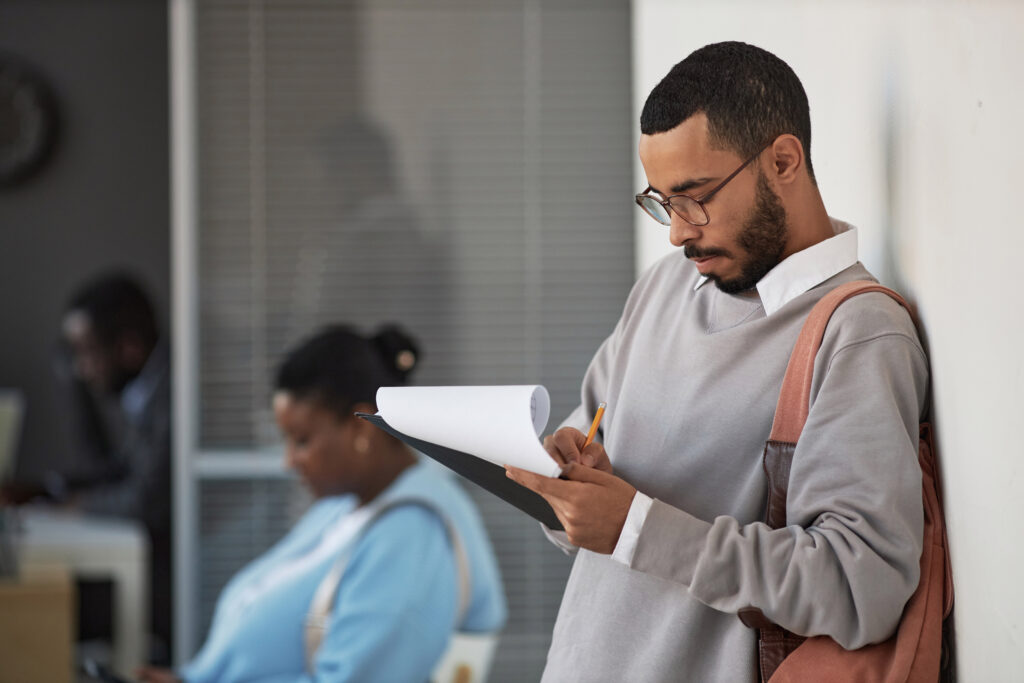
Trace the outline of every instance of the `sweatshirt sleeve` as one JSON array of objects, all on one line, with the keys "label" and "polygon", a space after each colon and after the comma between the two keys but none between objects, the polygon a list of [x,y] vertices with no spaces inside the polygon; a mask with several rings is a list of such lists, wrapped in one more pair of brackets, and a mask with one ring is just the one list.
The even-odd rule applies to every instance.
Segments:
[{"label": "sweatshirt sleeve", "polygon": [[774,530],[762,523],[742,524],[727,516],[707,522],[655,499],[644,523],[631,564],[634,569],[684,584],[695,598],[713,608],[732,613],[749,606],[760,608],[769,619],[801,635],[826,635],[850,649],[885,640],[894,631],[906,602],[918,584],[923,527],[921,475],[917,457],[918,425],[925,401],[928,377],[927,362],[913,332],[901,328],[838,343],[824,344],[817,357],[811,409],[792,461],[785,528]]},{"label": "sweatshirt sleeve", "polygon": [[[583,432],[588,431],[599,404],[607,399],[611,390],[612,376],[616,369],[616,362],[635,313],[654,285],[658,271],[672,265],[672,258],[667,256],[653,266],[639,278],[632,288],[621,315],[610,335],[602,342],[587,368],[581,387],[581,402],[555,430],[565,427],[573,427]],[[566,532],[552,530],[541,523],[542,531],[549,541],[567,555],[575,555],[580,549],[569,541]],[[603,442],[604,430],[602,425],[595,440]],[[632,545],[621,554],[627,555],[632,552]],[[646,513],[646,506],[639,515],[640,521]],[[608,424],[610,414],[606,414],[604,424]],[[614,411],[614,406],[608,406],[609,413]]]},{"label": "sweatshirt sleeve", "polygon": [[[600,345],[585,374],[581,390],[581,402],[552,433],[564,427],[572,427],[583,432],[587,431],[599,404],[607,394],[610,374],[613,366],[616,350],[624,325],[625,314],[611,334]],[[554,545],[567,555],[575,555],[579,548],[570,542],[565,531],[549,529],[545,524],[540,524],[545,537]],[[602,441],[602,430],[599,428],[597,440]]]},{"label": "sweatshirt sleeve", "polygon": [[[612,376],[616,371],[616,361],[630,333],[630,326],[635,314],[655,286],[659,271],[672,266],[673,260],[669,258],[664,258],[653,266],[639,278],[632,288],[625,304],[621,315],[611,333],[599,346],[586,371],[581,387],[581,402],[558,427],[573,427],[584,432],[588,430],[598,405],[608,397],[612,381]],[[598,430],[598,441],[603,437],[603,428]],[[614,410],[614,406],[608,406],[609,413]],[[606,423],[610,415],[606,414]]]}]

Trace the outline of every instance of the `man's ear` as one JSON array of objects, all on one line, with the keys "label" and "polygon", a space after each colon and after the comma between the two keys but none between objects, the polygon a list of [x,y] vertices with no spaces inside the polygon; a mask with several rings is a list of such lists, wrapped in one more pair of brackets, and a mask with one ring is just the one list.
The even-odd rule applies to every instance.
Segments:
[{"label": "man's ear", "polygon": [[791,134],[785,134],[777,137],[769,149],[770,177],[778,184],[789,184],[795,181],[804,168],[805,162],[805,156],[802,144],[798,138]]}]

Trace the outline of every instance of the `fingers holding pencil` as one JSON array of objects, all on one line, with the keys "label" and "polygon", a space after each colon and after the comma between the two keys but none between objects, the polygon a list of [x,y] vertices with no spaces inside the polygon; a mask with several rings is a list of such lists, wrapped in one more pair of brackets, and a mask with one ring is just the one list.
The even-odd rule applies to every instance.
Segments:
[{"label": "fingers holding pencil", "polygon": [[591,425],[589,437],[575,428],[565,427],[544,438],[543,445],[554,460],[563,466],[573,462],[611,473],[613,468],[602,444],[592,441],[603,414],[603,408],[599,407],[594,423]]},{"label": "fingers holding pencil", "polygon": [[584,448],[581,454],[580,464],[609,473],[613,473],[613,469],[609,457],[602,444],[598,442],[594,442]]}]

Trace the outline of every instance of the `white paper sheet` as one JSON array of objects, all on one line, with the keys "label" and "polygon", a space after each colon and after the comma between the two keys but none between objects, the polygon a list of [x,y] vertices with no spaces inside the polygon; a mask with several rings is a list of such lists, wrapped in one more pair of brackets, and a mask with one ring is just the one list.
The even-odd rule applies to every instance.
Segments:
[{"label": "white paper sheet", "polygon": [[381,387],[376,398],[379,414],[393,428],[412,437],[471,454],[498,465],[511,465],[543,475],[557,477],[561,468],[543,448],[538,438],[546,425],[550,409],[549,395],[545,387],[538,385],[506,386]]}]

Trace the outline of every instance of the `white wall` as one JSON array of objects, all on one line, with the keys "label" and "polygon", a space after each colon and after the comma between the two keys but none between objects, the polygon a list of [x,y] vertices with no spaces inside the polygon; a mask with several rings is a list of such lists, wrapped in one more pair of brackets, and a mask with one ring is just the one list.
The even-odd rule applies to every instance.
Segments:
[{"label": "white wall", "polygon": [[[955,583],[958,669],[962,680],[1001,681],[1020,676],[1021,651],[1024,646],[1024,594],[1019,577],[1024,566],[1022,444],[1012,437],[1019,408],[1024,405],[1024,314],[1014,295],[1023,280],[1024,224],[1015,205],[1024,188],[1021,135],[1024,101],[1020,87],[1024,64],[1024,5],[1001,2],[891,3],[729,2],[708,3],[634,0],[635,95],[636,120],[647,93],[674,64],[703,43],[741,39],[769,49],[787,61],[801,77],[810,99],[813,133],[812,156],[823,197],[831,214],[859,225],[861,259],[883,282],[896,286],[916,302],[930,343],[938,434]],[[669,250],[666,232],[636,212],[638,270]],[[645,185],[638,163],[635,186]]]}]

